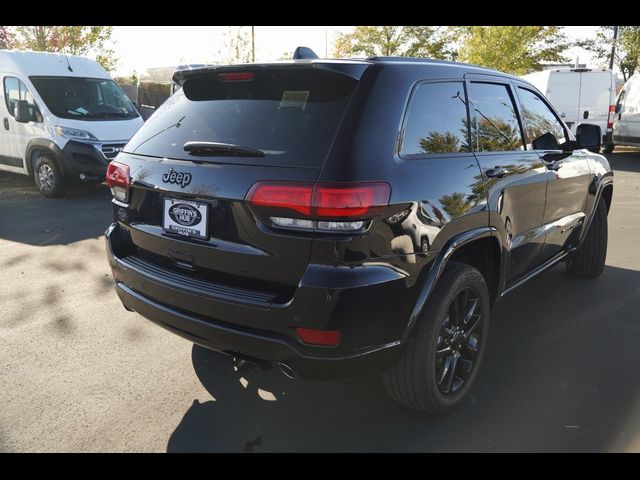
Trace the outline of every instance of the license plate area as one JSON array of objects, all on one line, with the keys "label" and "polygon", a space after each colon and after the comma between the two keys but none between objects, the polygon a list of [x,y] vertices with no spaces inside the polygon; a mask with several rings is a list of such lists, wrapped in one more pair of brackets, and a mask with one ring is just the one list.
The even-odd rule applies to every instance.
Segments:
[{"label": "license plate area", "polygon": [[209,205],[205,203],[184,200],[173,198],[165,198],[163,202],[163,227],[164,231],[192,238],[205,239],[209,239]]}]

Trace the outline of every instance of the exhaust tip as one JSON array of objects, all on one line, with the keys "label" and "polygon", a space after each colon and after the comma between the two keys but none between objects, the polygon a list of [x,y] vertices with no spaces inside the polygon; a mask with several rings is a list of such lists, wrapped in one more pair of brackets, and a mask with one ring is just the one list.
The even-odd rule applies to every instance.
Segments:
[{"label": "exhaust tip", "polygon": [[283,363],[278,363],[277,365],[282,373],[287,377],[290,379],[295,379],[297,376],[293,369],[287,365]]}]

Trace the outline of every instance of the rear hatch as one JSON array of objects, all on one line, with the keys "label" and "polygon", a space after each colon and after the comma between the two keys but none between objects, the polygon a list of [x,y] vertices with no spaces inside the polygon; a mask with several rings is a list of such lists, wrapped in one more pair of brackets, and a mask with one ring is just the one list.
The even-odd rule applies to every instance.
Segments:
[{"label": "rear hatch", "polygon": [[[310,64],[298,65],[284,64],[210,69],[187,77],[181,90],[168,99],[128,143],[117,161],[129,166],[131,185],[126,205],[115,202],[116,218],[131,234],[131,254],[150,268],[159,268],[222,285],[266,295],[270,302],[284,302],[291,297],[308,264],[312,243],[312,233],[275,231],[260,224],[244,199],[253,185],[260,181],[284,181],[313,182],[317,179],[365,65],[354,65],[354,71],[348,74]],[[189,225],[202,218],[195,229]]]}]

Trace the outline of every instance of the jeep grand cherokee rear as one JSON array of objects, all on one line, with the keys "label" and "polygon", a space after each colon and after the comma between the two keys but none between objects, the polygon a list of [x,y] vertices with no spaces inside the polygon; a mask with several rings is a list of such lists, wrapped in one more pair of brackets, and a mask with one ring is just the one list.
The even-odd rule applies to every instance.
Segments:
[{"label": "jeep grand cherokee rear", "polygon": [[[183,86],[147,121],[108,169],[107,182],[112,191],[115,221],[105,234],[117,292],[125,307],[200,345],[244,359],[276,363],[287,374],[309,379],[343,378],[383,370],[386,388],[397,401],[422,411],[440,413],[456,407],[470,391],[484,353],[491,305],[498,296],[567,256],[575,273],[595,277],[604,266],[602,231],[606,231],[606,198],[610,203],[610,170],[600,155],[537,153],[535,144],[551,148],[558,137],[579,146],[542,100],[528,116],[517,116],[522,104],[516,102],[512,77],[487,77],[485,70],[458,64],[377,59],[366,61],[300,61],[255,65],[210,67],[176,73],[175,78]],[[544,163],[554,172],[570,162],[553,186]],[[541,117],[538,127],[522,130],[519,121]],[[544,211],[546,190],[556,197]],[[466,85],[467,72],[484,74]],[[469,108],[468,84],[474,95],[474,108]],[[597,185],[581,184],[597,173]],[[521,139],[524,130],[541,137]],[[481,127],[469,130],[469,118]],[[544,238],[552,240],[543,251]]]}]

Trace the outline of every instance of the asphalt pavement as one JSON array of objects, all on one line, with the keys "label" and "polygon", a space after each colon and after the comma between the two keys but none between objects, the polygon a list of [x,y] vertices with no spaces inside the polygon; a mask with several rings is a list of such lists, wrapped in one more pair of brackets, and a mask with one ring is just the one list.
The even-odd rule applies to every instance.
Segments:
[{"label": "asphalt pavement", "polygon": [[114,292],[102,236],[111,219],[110,194],[104,186],[76,190],[62,199],[44,199],[27,177],[0,172],[0,364],[0,451],[113,451],[117,452],[176,451],[256,452],[293,451],[640,451],[640,152],[620,152],[608,156],[615,171],[613,204],[609,217],[609,247],[605,271],[596,281],[569,278],[561,264],[502,299],[493,313],[486,357],[472,395],[460,409],[445,417],[426,417],[395,404],[387,398],[378,376],[335,382],[306,382],[288,379],[276,371],[235,371],[231,359],[195,346],[124,310]]}]

